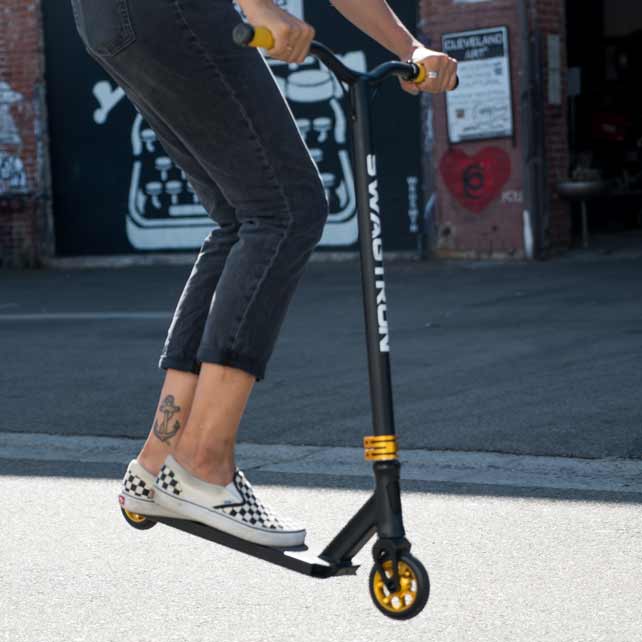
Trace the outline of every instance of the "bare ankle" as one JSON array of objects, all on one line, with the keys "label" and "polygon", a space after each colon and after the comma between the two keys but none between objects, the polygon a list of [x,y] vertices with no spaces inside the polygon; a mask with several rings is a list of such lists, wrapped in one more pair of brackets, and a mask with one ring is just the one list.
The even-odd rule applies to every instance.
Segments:
[{"label": "bare ankle", "polygon": [[232,482],[234,478],[234,472],[235,468],[233,464],[229,466],[214,469],[211,465],[204,467],[193,467],[187,469],[196,477],[207,482],[218,485],[225,486]]},{"label": "bare ankle", "polygon": [[155,476],[159,473],[161,467],[164,461],[166,454],[162,452],[162,457],[158,455],[148,455],[143,451],[137,458],[138,463],[149,473]]},{"label": "bare ankle", "polygon": [[227,485],[233,480],[236,466],[235,467],[234,453],[232,449],[226,449],[223,453],[221,450],[201,449],[191,452],[188,450],[179,448],[175,454],[176,461],[194,475],[207,482],[219,485]]}]

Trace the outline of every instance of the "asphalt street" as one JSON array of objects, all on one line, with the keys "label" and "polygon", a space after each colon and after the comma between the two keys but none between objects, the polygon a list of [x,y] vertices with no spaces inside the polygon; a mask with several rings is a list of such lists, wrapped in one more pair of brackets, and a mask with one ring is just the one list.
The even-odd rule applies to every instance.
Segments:
[{"label": "asphalt street", "polygon": [[[592,260],[559,260],[530,264],[453,264],[388,262],[387,271],[392,371],[398,431],[403,448],[499,452],[541,455],[642,458],[642,368],[642,258],[605,257]],[[65,270],[3,272],[0,276],[0,362],[9,365],[0,371],[3,406],[3,431],[15,432],[143,437],[149,429],[163,376],[156,366],[173,310],[190,266],[148,266],[117,269]],[[255,443],[360,447],[363,434],[370,433],[370,413],[358,263],[310,263],[294,298],[265,378],[255,389],[240,429],[240,440]]]}]

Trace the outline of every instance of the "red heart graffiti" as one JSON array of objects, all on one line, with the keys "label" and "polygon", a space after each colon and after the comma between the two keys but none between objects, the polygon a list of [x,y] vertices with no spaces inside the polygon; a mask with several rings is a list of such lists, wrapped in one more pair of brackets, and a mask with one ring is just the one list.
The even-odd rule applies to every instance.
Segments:
[{"label": "red heart graffiti", "polygon": [[503,150],[497,147],[486,147],[473,156],[469,156],[463,151],[459,149],[450,149],[442,158],[440,165],[441,174],[448,188],[459,203],[469,210],[478,213],[485,209],[500,193],[510,176],[511,170],[510,156]]}]

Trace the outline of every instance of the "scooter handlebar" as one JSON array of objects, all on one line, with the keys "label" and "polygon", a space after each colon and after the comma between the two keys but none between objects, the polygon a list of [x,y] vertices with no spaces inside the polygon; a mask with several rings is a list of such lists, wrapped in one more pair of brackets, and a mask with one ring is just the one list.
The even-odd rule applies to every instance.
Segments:
[{"label": "scooter handlebar", "polygon": [[[254,27],[246,23],[240,23],[233,31],[233,40],[237,45],[264,48],[269,50],[275,46],[274,36],[267,27]],[[426,70],[424,66],[413,63],[396,63],[387,63],[381,68],[388,75],[399,75],[405,80],[420,84],[426,79]],[[310,53],[319,57],[335,71],[338,67],[345,72],[349,71],[330,50],[320,43],[312,40]],[[381,74],[373,73],[378,80]],[[352,72],[348,75],[356,76],[356,72]],[[345,76],[349,74],[344,73],[338,75]],[[459,84],[458,77],[455,89]]]},{"label": "scooter handlebar", "polygon": [[234,28],[233,33],[233,39],[235,43],[240,46],[260,47],[261,48],[270,49],[274,47],[275,41],[272,33],[267,27],[254,27],[246,23],[241,23]]}]

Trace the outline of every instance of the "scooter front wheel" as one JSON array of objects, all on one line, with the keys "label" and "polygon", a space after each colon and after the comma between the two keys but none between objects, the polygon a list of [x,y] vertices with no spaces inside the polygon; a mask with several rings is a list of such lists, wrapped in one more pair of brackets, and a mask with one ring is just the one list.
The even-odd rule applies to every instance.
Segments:
[{"label": "scooter front wheel", "polygon": [[[429,576],[423,564],[411,555],[406,553],[399,558],[398,569],[400,584],[397,591],[393,592],[389,591],[377,567],[373,566],[369,579],[370,594],[375,605],[384,615],[393,619],[403,620],[412,618],[422,611],[428,600],[430,589]],[[384,572],[389,579],[393,576],[393,562],[389,560],[382,563]]]},{"label": "scooter front wheel", "polygon": [[151,528],[156,525],[156,522],[142,515],[128,511],[122,508],[121,507],[121,511],[125,519],[130,526],[139,530],[146,530]]}]

